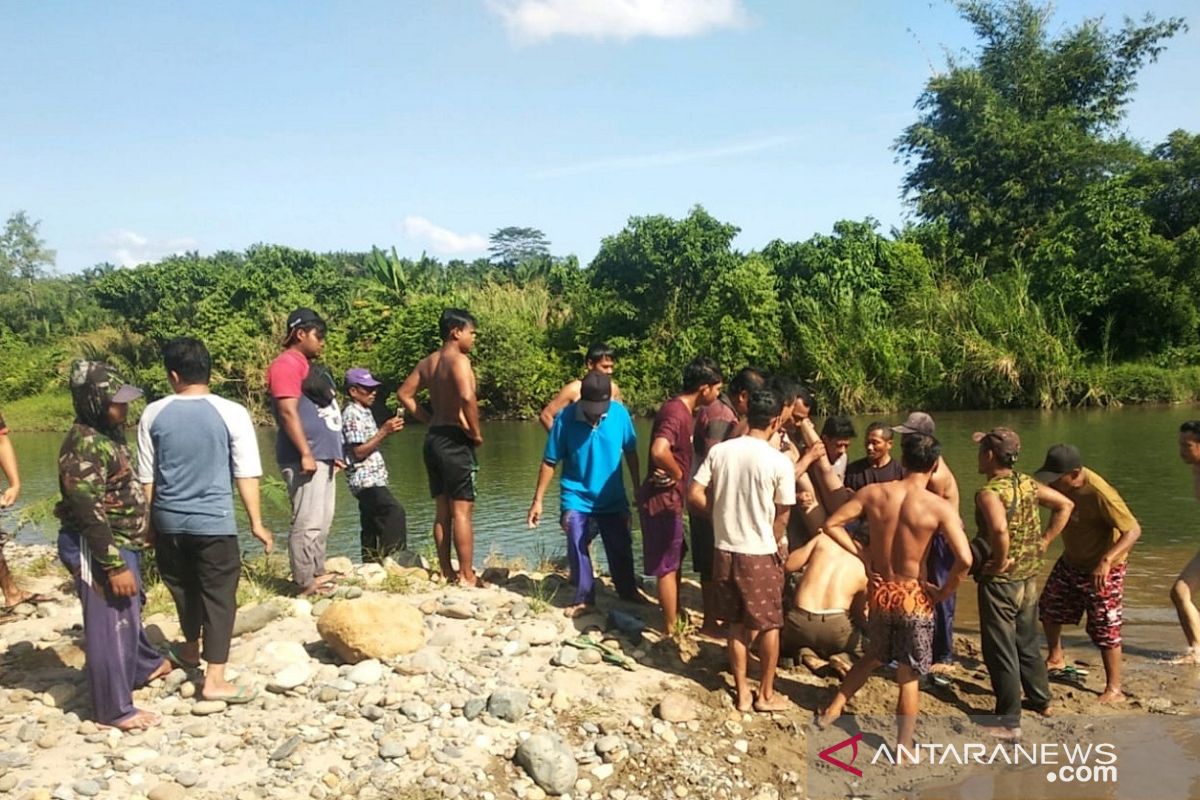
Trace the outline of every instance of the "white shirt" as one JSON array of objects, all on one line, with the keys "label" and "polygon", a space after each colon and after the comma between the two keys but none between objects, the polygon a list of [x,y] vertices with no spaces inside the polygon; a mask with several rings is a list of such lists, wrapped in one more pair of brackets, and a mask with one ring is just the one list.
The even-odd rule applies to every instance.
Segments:
[{"label": "white shirt", "polygon": [[711,511],[716,549],[750,555],[770,555],[778,550],[773,528],[776,505],[795,505],[795,481],[794,468],[788,457],[763,440],[747,435],[717,444],[709,452],[693,479],[699,485],[711,488]]}]

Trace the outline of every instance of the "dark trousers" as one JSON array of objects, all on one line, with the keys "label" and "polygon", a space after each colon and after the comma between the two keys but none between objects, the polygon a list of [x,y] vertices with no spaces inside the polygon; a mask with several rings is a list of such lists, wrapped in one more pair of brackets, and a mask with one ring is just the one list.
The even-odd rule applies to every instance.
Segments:
[{"label": "dark trousers", "polygon": [[[956,604],[956,595],[952,595],[934,606],[934,625],[933,658],[934,663],[951,663],[953,659],[953,627]],[[932,538],[926,565],[928,580],[938,586],[943,586],[954,563],[954,557],[949,547],[943,532],[939,529]]]},{"label": "dark trousers", "polygon": [[361,527],[361,555],[363,563],[378,562],[395,551],[407,549],[407,532],[406,511],[386,486],[359,488],[356,497],[359,503]]},{"label": "dark trousers", "polygon": [[76,590],[82,603],[87,676],[96,722],[114,726],[137,714],[132,697],[133,690],[145,684],[150,676],[165,660],[151,645],[142,626],[141,614],[144,598],[140,569],[140,553],[121,549],[121,555],[137,581],[138,591],[131,597],[115,597],[109,592],[106,573],[92,557],[78,534],[62,531],[57,542],[60,561],[74,575]]},{"label": "dark trousers", "polygon": [[589,550],[597,531],[601,536],[615,588],[622,599],[632,600],[639,598],[634,570],[630,516],[626,513],[585,513],[577,511],[564,511],[563,524],[567,538],[567,551],[571,583],[576,586],[575,604],[595,604],[595,578]]},{"label": "dark trousers", "polygon": [[240,551],[236,535],[217,536],[188,534],[159,534],[156,544],[157,563],[161,578],[173,597],[184,637],[189,641],[203,640],[203,660],[217,664],[227,664],[237,608],[236,595],[241,570]]},{"label": "dark trousers", "polygon": [[978,584],[978,600],[981,628],[983,657],[988,670],[996,701],[994,724],[1012,728],[1020,725],[1022,690],[1031,707],[1038,710],[1048,707],[1051,701],[1047,672],[1040,646],[1037,615],[1038,594],[1036,576],[1022,581],[991,581]]}]

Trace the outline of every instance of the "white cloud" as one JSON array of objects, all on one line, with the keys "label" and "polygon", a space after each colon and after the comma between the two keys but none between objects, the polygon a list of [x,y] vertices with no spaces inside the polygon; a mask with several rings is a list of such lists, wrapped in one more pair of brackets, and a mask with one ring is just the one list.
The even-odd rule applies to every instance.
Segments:
[{"label": "white cloud", "polygon": [[409,215],[404,218],[401,226],[404,234],[407,238],[425,243],[435,253],[446,255],[455,255],[467,253],[479,253],[485,251],[488,245],[487,238],[477,233],[460,234],[440,226],[421,216]]},{"label": "white cloud", "polygon": [[625,40],[641,36],[664,38],[680,38],[700,35],[713,30],[741,27],[750,19],[741,0],[487,0],[488,7],[501,17],[510,35],[517,41],[534,43],[561,36]]},{"label": "white cloud", "polygon": [[682,164],[691,162],[713,160],[751,153],[783,146],[795,141],[797,137],[787,136],[772,136],[764,138],[708,148],[671,150],[652,154],[606,158],[552,168],[535,173],[534,177],[540,178],[557,177],[593,172],[626,169],[641,169]]},{"label": "white cloud", "polygon": [[168,239],[154,239],[126,229],[119,229],[105,234],[102,239],[104,245],[110,249],[111,259],[121,267],[131,267],[144,263],[157,261],[169,255],[179,255],[198,248],[198,243],[194,238],[180,237]]}]

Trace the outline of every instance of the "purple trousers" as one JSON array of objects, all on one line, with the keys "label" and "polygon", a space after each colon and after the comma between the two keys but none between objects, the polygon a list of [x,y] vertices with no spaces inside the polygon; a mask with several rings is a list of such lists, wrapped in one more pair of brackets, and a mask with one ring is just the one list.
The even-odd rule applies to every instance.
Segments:
[{"label": "purple trousers", "polygon": [[[145,684],[151,673],[163,663],[164,657],[152,647],[142,626],[141,615],[144,596],[140,571],[140,553],[123,549],[119,552],[137,579],[138,593],[131,597],[114,597],[109,593],[104,569],[84,551],[79,534],[62,530],[57,541],[59,559],[75,578],[76,589],[82,603],[87,675],[96,722],[114,726],[137,714],[132,697],[133,689]],[[97,590],[87,578],[90,574],[105,589]]]},{"label": "purple trousers", "polygon": [[[934,625],[933,658],[934,663],[953,663],[953,626],[956,607],[956,595],[952,596],[934,606]],[[950,549],[943,532],[939,529],[932,538],[926,564],[928,580],[938,586],[944,584],[954,563],[954,556]]]},{"label": "purple trousers", "polygon": [[625,600],[639,598],[634,570],[630,516],[624,513],[587,513],[576,511],[564,511],[562,520],[567,538],[567,551],[571,583],[577,587],[574,603],[592,605],[595,601],[595,578],[589,550],[597,531],[601,536],[610,570],[618,595]]}]

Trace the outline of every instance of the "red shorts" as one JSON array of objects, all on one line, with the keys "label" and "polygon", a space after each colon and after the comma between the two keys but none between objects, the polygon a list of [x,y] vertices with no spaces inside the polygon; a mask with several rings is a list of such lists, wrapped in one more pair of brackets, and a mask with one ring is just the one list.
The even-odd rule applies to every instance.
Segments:
[{"label": "red shorts", "polygon": [[742,624],[749,629],[761,631],[782,629],[784,625],[783,604],[784,582],[783,558],[777,553],[766,555],[750,555],[719,550],[714,552],[713,579],[715,605],[714,616],[733,624]]},{"label": "red shorts", "polygon": [[1053,567],[1039,600],[1039,618],[1041,622],[1063,625],[1077,625],[1086,610],[1087,617],[1086,631],[1096,646],[1102,649],[1112,649],[1121,645],[1121,630],[1123,619],[1123,591],[1126,562],[1111,568],[1102,589],[1098,592],[1093,588],[1091,574],[1075,568],[1060,557]]}]

